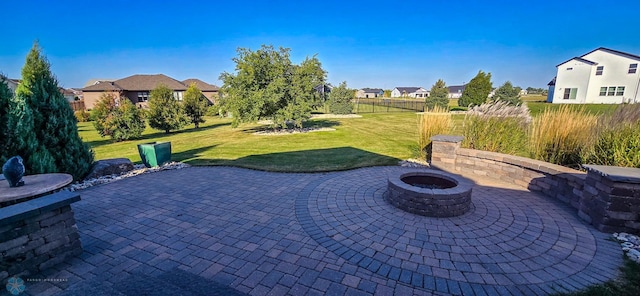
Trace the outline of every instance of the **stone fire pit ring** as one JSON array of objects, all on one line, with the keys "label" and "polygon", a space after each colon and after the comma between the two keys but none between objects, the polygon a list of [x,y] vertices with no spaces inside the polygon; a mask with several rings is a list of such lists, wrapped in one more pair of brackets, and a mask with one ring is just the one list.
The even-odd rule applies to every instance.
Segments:
[{"label": "stone fire pit ring", "polygon": [[461,215],[467,212],[471,209],[471,194],[474,183],[462,177],[440,171],[429,170],[401,173],[394,175],[388,177],[388,191],[385,196],[386,200],[394,206],[407,212],[424,216],[435,217],[452,217]]}]

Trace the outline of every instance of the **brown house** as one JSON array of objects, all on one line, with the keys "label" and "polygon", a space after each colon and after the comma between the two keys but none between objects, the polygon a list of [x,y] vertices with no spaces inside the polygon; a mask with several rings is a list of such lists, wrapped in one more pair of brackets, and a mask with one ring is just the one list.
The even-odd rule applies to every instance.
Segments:
[{"label": "brown house", "polygon": [[[148,75],[143,75],[140,74],[113,81],[101,81],[95,84],[82,89],[86,109],[92,109],[95,105],[103,93],[113,93],[117,95],[119,93],[128,98],[135,104],[139,106],[146,106],[152,90],[162,84],[174,91],[174,97],[178,100],[182,100],[185,92],[188,86],[183,82],[177,80],[162,74]],[[199,88],[202,85],[201,89],[207,98],[217,96],[217,87],[203,82],[196,79],[189,79],[184,81],[194,81]],[[206,94],[203,88],[208,89]]]},{"label": "brown house", "polygon": [[191,78],[193,79],[187,79],[181,82],[187,87],[191,85],[191,83],[195,83],[196,87],[201,90],[204,96],[209,100],[211,104],[214,104],[218,97],[219,89],[217,86],[206,83],[198,79],[197,79]]}]

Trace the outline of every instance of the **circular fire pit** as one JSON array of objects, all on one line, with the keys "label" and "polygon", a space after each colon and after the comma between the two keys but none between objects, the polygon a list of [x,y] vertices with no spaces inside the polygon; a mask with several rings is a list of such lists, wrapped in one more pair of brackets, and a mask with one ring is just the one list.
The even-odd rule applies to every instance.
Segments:
[{"label": "circular fire pit", "polygon": [[448,173],[437,171],[416,171],[389,177],[388,182],[388,191],[386,198],[390,203],[396,207],[408,212],[424,216],[437,217],[451,217],[461,215],[465,213],[470,209],[471,203],[471,195],[473,183],[467,180]]}]

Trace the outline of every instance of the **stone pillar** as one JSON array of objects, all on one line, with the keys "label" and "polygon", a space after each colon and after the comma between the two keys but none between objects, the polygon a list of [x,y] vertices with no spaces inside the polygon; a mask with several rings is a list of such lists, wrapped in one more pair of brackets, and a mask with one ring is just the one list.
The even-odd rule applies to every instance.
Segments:
[{"label": "stone pillar", "polygon": [[457,152],[461,145],[461,141],[465,138],[461,136],[441,135],[438,135],[431,137],[432,145],[431,162],[431,166],[439,169],[451,172],[455,171]]},{"label": "stone pillar", "polygon": [[76,222],[70,204],[80,200],[79,194],[67,191],[63,191],[5,207],[0,208],[0,282],[11,276],[19,276],[34,275],[83,252]]},{"label": "stone pillar", "polygon": [[626,232],[640,234],[640,169],[634,168],[618,167],[594,165],[585,165],[588,171],[579,205],[579,216],[593,225],[599,230],[605,232]]}]

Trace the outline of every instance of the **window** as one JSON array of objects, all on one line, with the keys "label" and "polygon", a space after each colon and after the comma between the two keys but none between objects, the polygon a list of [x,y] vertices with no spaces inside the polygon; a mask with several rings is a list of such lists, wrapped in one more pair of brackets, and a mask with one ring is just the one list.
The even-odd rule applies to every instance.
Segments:
[{"label": "window", "polygon": [[637,72],[638,64],[636,63],[634,64],[630,64],[628,72],[628,74],[635,74]]},{"label": "window", "polygon": [[621,86],[615,87],[616,86],[611,86],[609,87],[601,87],[600,89],[599,96],[624,96],[625,86]]},{"label": "window", "polygon": [[565,69],[567,70],[573,70],[573,68],[572,67],[568,67],[568,68]]},{"label": "window", "polygon": [[600,89],[599,96],[606,96],[607,91],[607,87],[601,87]]},{"label": "window", "polygon": [[177,101],[182,101],[183,97],[183,92],[174,92],[173,95],[174,95],[174,99],[179,100]]},{"label": "window", "polygon": [[564,94],[563,99],[568,100],[566,99],[574,100],[576,99],[577,89],[578,88],[565,88],[565,90]]},{"label": "window", "polygon": [[604,66],[598,66],[596,70],[596,75],[602,75],[603,73]]},{"label": "window", "polygon": [[138,98],[137,96],[138,102],[144,102],[148,101],[149,96],[149,92],[138,92]]}]

